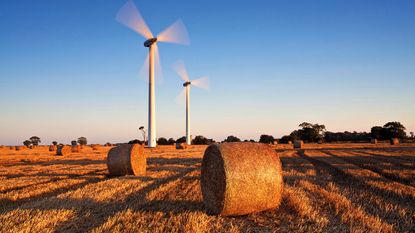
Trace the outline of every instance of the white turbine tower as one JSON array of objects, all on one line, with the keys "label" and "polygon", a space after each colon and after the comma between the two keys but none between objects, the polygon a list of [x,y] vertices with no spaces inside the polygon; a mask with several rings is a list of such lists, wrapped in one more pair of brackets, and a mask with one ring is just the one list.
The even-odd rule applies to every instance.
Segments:
[{"label": "white turbine tower", "polygon": [[159,56],[157,42],[165,42],[188,45],[189,42],[187,30],[181,20],[178,20],[155,37],[154,37],[134,3],[133,1],[129,0],[119,11],[116,17],[116,20],[133,30],[147,39],[144,43],[144,46],[149,48],[149,52],[147,57],[149,65],[149,99],[148,122],[148,147],[156,147],[156,125],[155,102],[155,69],[154,71],[155,62],[159,64]]},{"label": "white turbine tower", "polygon": [[177,61],[173,66],[173,68],[180,77],[185,81],[183,84],[184,89],[179,96],[180,97],[184,95],[185,95],[186,101],[186,142],[189,146],[191,143],[191,137],[190,130],[191,132],[190,123],[190,89],[191,85],[204,89],[209,89],[209,81],[208,77],[202,77],[198,79],[191,81],[190,80],[186,69],[183,61]]}]

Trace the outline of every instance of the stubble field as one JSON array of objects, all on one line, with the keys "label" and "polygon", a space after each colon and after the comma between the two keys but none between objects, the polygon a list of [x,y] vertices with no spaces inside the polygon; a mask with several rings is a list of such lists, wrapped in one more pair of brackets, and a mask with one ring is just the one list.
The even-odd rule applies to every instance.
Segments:
[{"label": "stubble field", "polygon": [[81,153],[58,157],[46,147],[17,151],[6,148],[0,149],[0,232],[211,232],[216,231],[237,232],[412,232],[415,228],[415,144],[392,146],[385,144],[335,144],[307,145],[303,150],[295,150],[286,145],[279,145],[275,148],[283,163],[284,185],[283,201],[278,209],[237,217],[221,217],[207,214],[203,204],[199,181],[201,161],[206,146],[194,146],[186,150],[177,150],[172,146],[161,146],[155,149],[145,149],[148,163],[146,176],[107,177],[106,156],[110,147],[101,147],[98,151],[86,146]]}]

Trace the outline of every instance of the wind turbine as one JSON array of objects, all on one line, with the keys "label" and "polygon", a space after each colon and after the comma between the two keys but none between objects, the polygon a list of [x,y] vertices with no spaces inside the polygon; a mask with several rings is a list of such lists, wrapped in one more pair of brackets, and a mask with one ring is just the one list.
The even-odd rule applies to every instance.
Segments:
[{"label": "wind turbine", "polygon": [[147,57],[149,65],[149,90],[148,123],[148,147],[156,147],[156,124],[155,101],[155,72],[154,68],[156,63],[160,64],[157,42],[166,42],[187,45],[189,44],[189,40],[187,31],[182,21],[178,20],[155,37],[154,37],[137,8],[132,0],[129,0],[119,11],[116,17],[116,20],[123,24],[144,37],[146,40],[143,45],[149,48],[149,52]]},{"label": "wind turbine", "polygon": [[190,128],[190,89],[191,85],[197,87],[204,89],[209,89],[209,78],[207,77],[202,77],[198,79],[191,81],[190,82],[189,76],[185,67],[184,62],[180,60],[173,65],[173,68],[176,72],[182,79],[184,81],[183,85],[184,89],[179,95],[179,97],[185,95],[186,101],[186,144],[191,145]]}]

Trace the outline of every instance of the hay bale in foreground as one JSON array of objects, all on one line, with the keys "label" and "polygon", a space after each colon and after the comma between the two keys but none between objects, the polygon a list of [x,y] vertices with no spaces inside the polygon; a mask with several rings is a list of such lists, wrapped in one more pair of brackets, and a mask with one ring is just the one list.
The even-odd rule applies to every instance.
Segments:
[{"label": "hay bale in foreground", "polygon": [[64,156],[70,154],[71,152],[72,151],[70,146],[64,145],[59,145],[57,146],[56,155],[60,156]]},{"label": "hay bale in foreground", "polygon": [[294,148],[297,148],[302,149],[304,145],[304,142],[301,140],[295,140],[294,143]]},{"label": "hay bale in foreground", "polygon": [[81,152],[81,146],[79,145],[72,145],[71,148],[71,152],[73,153],[77,153]]},{"label": "hay bale in foreground", "polygon": [[371,144],[377,144],[378,143],[377,139],[373,139],[372,137],[371,142]]},{"label": "hay bale in foreground", "polygon": [[399,139],[397,138],[394,138],[390,139],[390,144],[393,145],[398,145],[399,143]]},{"label": "hay bale in foreground", "polygon": [[52,145],[49,146],[49,151],[52,152],[56,151],[57,147],[58,146]]},{"label": "hay bale in foreground", "polygon": [[283,186],[282,166],[279,158],[271,146],[261,143],[239,142],[235,143],[212,144],[205,151],[202,163],[201,176],[201,186],[203,199],[206,207],[210,213],[225,216],[235,216],[248,214],[278,207],[281,201]]},{"label": "hay bale in foreground", "polygon": [[144,146],[137,144],[124,144],[113,148],[109,150],[107,158],[107,165],[109,173],[112,176],[135,175],[137,176],[146,174],[146,158],[144,154]]},{"label": "hay bale in foreground", "polygon": [[176,149],[187,149],[188,147],[189,146],[185,143],[176,143]]}]

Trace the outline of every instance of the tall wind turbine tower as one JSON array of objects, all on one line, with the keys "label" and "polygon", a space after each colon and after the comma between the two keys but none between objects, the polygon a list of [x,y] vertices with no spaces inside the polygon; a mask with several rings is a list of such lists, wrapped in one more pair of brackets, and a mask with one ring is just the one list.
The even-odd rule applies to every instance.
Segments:
[{"label": "tall wind turbine tower", "polygon": [[133,30],[147,39],[144,43],[144,46],[149,48],[148,58],[149,68],[149,78],[148,117],[148,147],[156,147],[157,144],[156,139],[156,123],[155,100],[155,63],[159,63],[159,56],[157,42],[165,42],[188,45],[189,41],[187,30],[181,20],[178,20],[155,37],[154,37],[137,8],[132,0],[129,0],[119,11],[116,17],[116,20]]},{"label": "tall wind turbine tower", "polygon": [[173,68],[180,77],[185,81],[183,84],[184,89],[179,96],[185,95],[186,101],[186,144],[191,145],[191,140],[190,115],[190,89],[191,85],[204,89],[209,89],[209,81],[208,77],[204,77],[191,81],[190,80],[186,69],[183,61],[177,61],[173,66]]}]

